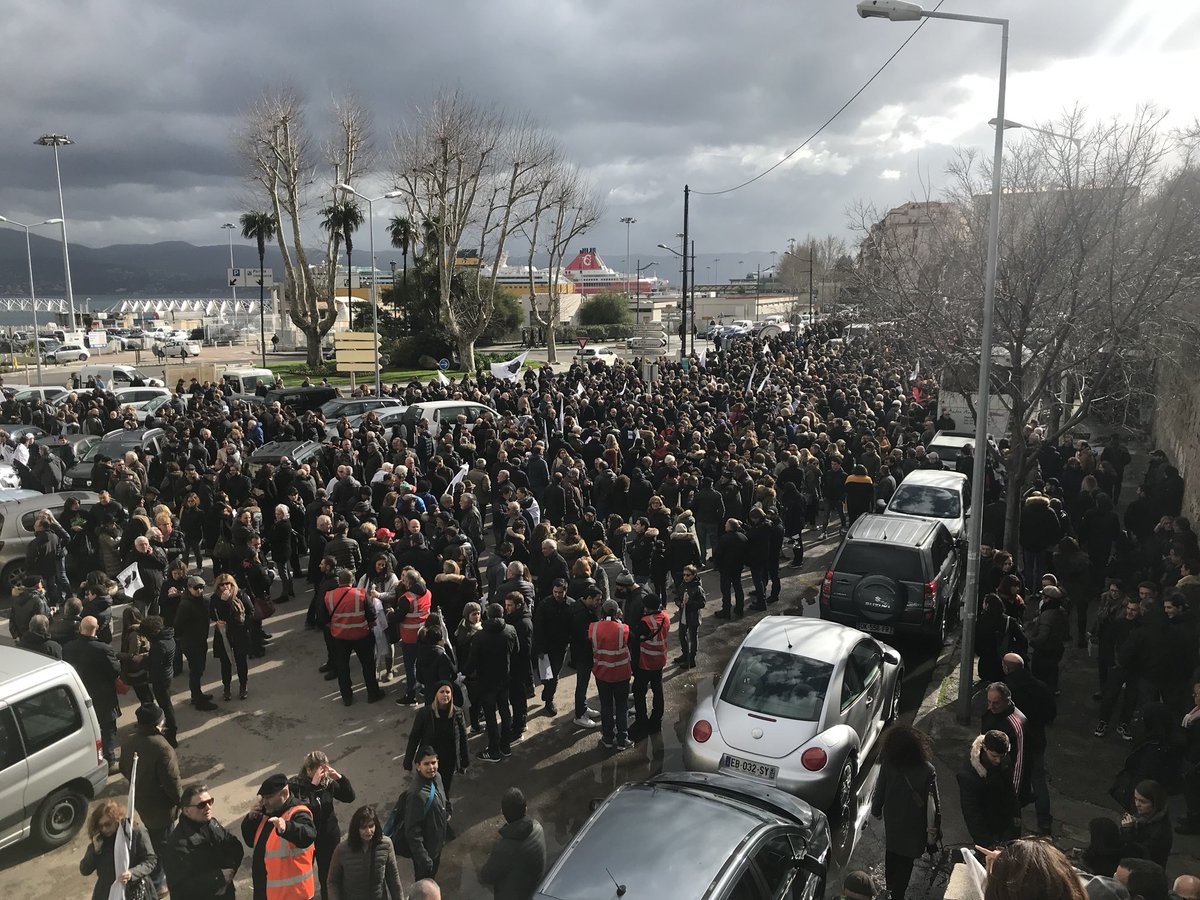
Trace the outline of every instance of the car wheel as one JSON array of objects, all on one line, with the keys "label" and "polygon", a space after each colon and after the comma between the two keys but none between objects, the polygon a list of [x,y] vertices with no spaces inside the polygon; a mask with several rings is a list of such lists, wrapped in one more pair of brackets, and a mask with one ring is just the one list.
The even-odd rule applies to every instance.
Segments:
[{"label": "car wheel", "polygon": [[81,354],[78,356],[78,360],[82,362],[82,361],[86,361],[89,357],[85,354]]},{"label": "car wheel", "polygon": [[88,804],[87,798],[68,788],[63,788],[49,795],[37,809],[31,824],[32,836],[40,845],[48,849],[61,846],[70,841],[83,825],[86,816]]},{"label": "car wheel", "polygon": [[23,580],[26,574],[25,563],[23,559],[9,564],[0,575],[0,591],[7,600]]},{"label": "car wheel", "polygon": [[904,672],[904,668],[901,664],[897,670],[890,704],[888,714],[884,722],[885,725],[890,725],[895,721],[899,714],[903,684]]},{"label": "car wheel", "polygon": [[854,762],[852,758],[847,758],[842,768],[835,793],[832,808],[829,813],[828,819],[831,832],[835,831],[843,825],[850,817],[854,802],[855,795],[853,782],[854,778]]}]

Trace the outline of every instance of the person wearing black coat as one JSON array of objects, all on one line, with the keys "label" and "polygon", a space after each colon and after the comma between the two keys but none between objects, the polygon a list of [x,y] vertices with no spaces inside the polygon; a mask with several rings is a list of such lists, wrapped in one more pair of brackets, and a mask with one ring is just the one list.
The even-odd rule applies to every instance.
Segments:
[{"label": "person wearing black coat", "polygon": [[163,735],[172,747],[177,747],[177,723],[171,697],[171,681],[174,674],[174,663],[176,652],[176,644],[173,627],[165,626],[162,617],[150,616],[143,621],[139,629],[142,635],[148,639],[150,644],[146,666],[149,685],[156,703],[164,713]]},{"label": "person wearing black coat", "polygon": [[1024,765],[1023,785],[1032,793],[1036,811],[1039,831],[1048,834],[1051,829],[1050,799],[1045,768],[1045,753],[1047,745],[1046,728],[1056,719],[1057,711],[1054,690],[1038,678],[1026,667],[1020,654],[1009,653],[1003,659],[1004,680],[1012,692],[1012,702],[1025,716],[1023,727]]},{"label": "person wearing black coat", "polygon": [[744,593],[742,585],[742,573],[746,564],[748,551],[747,536],[740,531],[740,522],[732,518],[725,522],[725,531],[717,543],[713,558],[714,563],[720,574],[720,584],[722,603],[722,608],[714,614],[716,618],[729,619],[733,615],[740,617],[744,614]]},{"label": "person wearing black coat", "polygon": [[479,872],[479,879],[482,884],[493,886],[493,900],[529,900],[546,870],[546,849],[544,832],[540,823],[528,816],[525,797],[519,788],[509,787],[500,800],[505,823],[499,830],[499,838]]},{"label": "person wearing black coat", "polygon": [[150,609],[151,605],[156,604],[166,578],[167,560],[165,552],[161,549],[153,546],[147,537],[139,536],[134,541],[132,550],[122,562],[123,568],[135,564],[143,586],[133,595],[133,601],[144,613]]},{"label": "person wearing black coat", "polygon": [[967,760],[957,774],[962,814],[972,841],[979,846],[991,848],[1017,837],[1020,831],[1020,811],[1007,757],[1009,745],[1008,737],[1003,732],[990,731],[976,737],[970,747]]},{"label": "person wearing black coat", "polygon": [[1049,498],[1037,491],[1032,491],[1022,505],[1020,524],[1020,541],[1023,552],[1022,576],[1028,592],[1033,594],[1040,586],[1041,576],[1045,573],[1051,551],[1062,538],[1062,529],[1057,516],[1051,507]]},{"label": "person wearing black coat", "polygon": [[194,575],[189,577],[175,613],[174,628],[176,642],[187,662],[189,677],[190,701],[198,711],[211,711],[217,708],[212,702],[212,697],[203,693],[201,686],[208,653],[208,641],[212,623],[209,599],[205,594],[206,583],[203,578]]},{"label": "person wearing black coat", "polygon": [[483,708],[489,745],[479,758],[493,762],[511,756],[510,741],[512,729],[509,701],[510,666],[512,657],[518,649],[518,640],[514,629],[504,621],[504,607],[497,603],[490,603],[487,608],[487,615],[481,631],[476,635],[471,644],[470,655],[464,670],[467,675],[476,679]]},{"label": "person wearing black coat", "polygon": [[290,517],[290,510],[287,505],[279,504],[274,510],[275,519],[269,530],[268,537],[273,561],[278,571],[282,585],[282,592],[279,598],[280,603],[290,600],[295,596],[294,585],[294,574],[292,570],[292,561],[294,554],[294,542],[295,538]]},{"label": "person wearing black coat", "polygon": [[1031,668],[1032,675],[1046,684],[1052,692],[1057,690],[1060,664],[1069,638],[1070,624],[1062,600],[1062,592],[1055,585],[1047,585],[1042,591],[1037,617],[1025,627],[1025,635],[1032,653]]},{"label": "person wearing black coat", "polygon": [[547,716],[557,715],[554,699],[559,676],[571,638],[572,623],[578,603],[568,593],[566,584],[556,581],[549,596],[543,598],[535,607],[532,622],[532,634],[531,655],[535,663],[543,656],[547,657],[552,675],[549,679],[541,678],[541,697]]},{"label": "person wearing black coat", "polygon": [[452,650],[444,645],[441,626],[427,626],[419,632],[416,664],[417,682],[422,685],[433,685],[444,681],[454,683],[458,673],[458,668],[452,656]]},{"label": "person wearing black coat", "polygon": [[80,622],[78,637],[63,646],[63,659],[74,667],[92,700],[94,711],[101,730],[103,755],[109,764],[110,772],[116,771],[116,754],[117,720],[120,711],[119,700],[116,688],[116,679],[121,670],[120,662],[113,647],[96,639],[98,624],[93,616],[85,616]]},{"label": "person wearing black coat", "polygon": [[549,594],[555,580],[560,578],[569,580],[570,574],[568,565],[565,559],[557,550],[557,545],[555,541],[548,539],[543,542],[539,551],[542,555],[540,570],[536,582],[536,595],[545,596]]},{"label": "person wearing black coat", "polygon": [[213,797],[204,783],[195,783],[184,786],[182,793],[179,818],[169,833],[162,849],[161,861],[165,870],[172,900],[232,900],[235,896],[233,878],[244,857],[244,845],[237,836],[229,833],[213,816]]},{"label": "person wearing black coat", "polygon": [[51,638],[48,616],[38,614],[29,619],[28,628],[18,641],[18,647],[45,655],[53,659],[61,660],[63,649],[61,644]]},{"label": "person wearing black coat", "polygon": [[602,595],[598,586],[588,589],[575,608],[571,624],[570,651],[572,668],[576,670],[576,681],[574,703],[574,723],[583,727],[598,727],[600,722],[590,717],[586,699],[593,665],[591,640],[589,634],[590,626],[598,621]]},{"label": "person wearing black coat", "polygon": [[340,825],[337,816],[335,802],[352,803],[356,800],[356,793],[349,779],[334,768],[324,752],[317,750],[307,754],[298,775],[289,780],[289,787],[293,797],[310,810],[316,829],[315,856],[322,898],[327,896],[326,880],[331,857],[341,839]]},{"label": "person wearing black coat", "polygon": [[65,553],[65,548],[61,544],[57,536],[40,517],[35,522],[35,534],[26,551],[26,564],[29,571],[41,578],[51,603],[58,606],[64,599],[58,580],[58,568],[60,556]]},{"label": "person wearing black coat", "polygon": [[1125,840],[1139,845],[1145,849],[1147,858],[1166,869],[1173,842],[1173,833],[1169,817],[1167,788],[1151,779],[1137,782],[1128,810],[1120,822],[1121,835]]},{"label": "person wearing black coat", "polygon": [[512,711],[511,740],[519,740],[526,727],[528,708],[528,699],[533,696],[532,653],[533,625],[530,607],[526,602],[523,594],[512,592],[503,598],[506,624],[514,629],[517,639],[517,645],[510,662],[509,681],[509,700]]},{"label": "person wearing black coat", "polygon": [[421,746],[432,746],[439,756],[439,769],[447,799],[447,808],[452,810],[451,788],[455,774],[465,773],[470,764],[465,717],[461,708],[454,700],[454,682],[447,680],[432,683],[428,702],[418,710],[411,727],[403,761],[404,771],[412,771],[415,757]]},{"label": "person wearing black coat", "polygon": [[748,554],[756,598],[756,602],[750,608],[761,612],[766,609],[766,604],[776,602],[779,598],[781,587],[779,571],[779,562],[784,540],[783,526],[775,516],[757,508],[751,510],[750,517],[751,524],[747,534]]}]

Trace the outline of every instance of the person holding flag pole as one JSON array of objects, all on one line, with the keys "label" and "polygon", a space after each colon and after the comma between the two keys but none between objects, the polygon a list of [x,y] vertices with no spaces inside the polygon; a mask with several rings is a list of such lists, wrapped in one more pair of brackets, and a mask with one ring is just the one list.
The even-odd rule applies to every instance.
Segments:
[{"label": "person holding flag pole", "polygon": [[96,875],[97,879],[91,894],[92,900],[148,900],[156,894],[148,880],[158,861],[149,836],[145,828],[129,819],[128,811],[134,809],[137,760],[135,756],[132,767],[129,793],[126,806],[111,798],[99,802],[90,812],[87,824],[89,842],[79,866],[81,876]]}]

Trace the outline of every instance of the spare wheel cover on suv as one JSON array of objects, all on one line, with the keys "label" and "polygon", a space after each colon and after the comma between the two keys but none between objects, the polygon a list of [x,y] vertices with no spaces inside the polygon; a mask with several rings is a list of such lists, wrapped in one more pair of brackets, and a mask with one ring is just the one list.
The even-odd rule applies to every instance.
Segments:
[{"label": "spare wheel cover on suv", "polygon": [[853,600],[862,618],[875,622],[887,622],[899,617],[903,612],[906,601],[906,589],[893,578],[883,575],[871,575],[861,578],[853,590]]}]

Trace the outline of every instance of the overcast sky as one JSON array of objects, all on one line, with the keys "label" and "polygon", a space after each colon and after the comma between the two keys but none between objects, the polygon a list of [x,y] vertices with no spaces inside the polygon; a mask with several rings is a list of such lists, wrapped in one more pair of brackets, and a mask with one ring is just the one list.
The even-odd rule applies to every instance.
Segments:
[{"label": "overcast sky", "polygon": [[[860,86],[916,25],[858,18],[852,0],[753,0],[737,3],[702,0],[489,0],[311,2],[271,0],[146,3],[129,0],[8,0],[0,28],[6,55],[6,87],[0,98],[0,214],[26,222],[58,215],[52,152],[32,143],[42,132],[63,132],[79,143],[60,151],[69,238],[91,246],[179,239],[203,245],[226,242],[219,225],[240,215],[243,183],[231,136],[245,103],[266,86],[289,81],[305,92],[317,123],[333,97],[352,92],[375,113],[380,142],[437,89],[456,86],[481,101],[528,112],[556,134],[606,197],[605,218],[585,240],[622,269],[626,235],[620,217],[633,216],[632,251],[645,253],[681,230],[682,188],[717,191],[750,178],[794,148]],[[892,207],[942,183],[945,161],[953,146],[990,147],[999,53],[998,27],[931,20],[892,64],[809,148],[761,181],[728,195],[693,198],[691,222],[699,254],[784,249],[788,238],[832,232],[848,237],[846,210],[856,200]],[[1080,103],[1095,116],[1131,115],[1138,103],[1157,102],[1182,124],[1200,112],[1194,88],[1200,39],[1200,5],[1130,0],[947,0],[941,10],[1011,18],[1008,118],[1041,123]],[[377,203],[377,243],[384,243],[382,222],[397,211]]]}]

